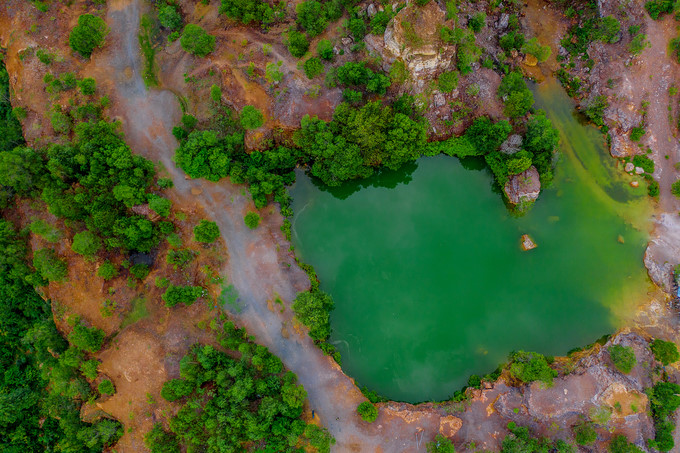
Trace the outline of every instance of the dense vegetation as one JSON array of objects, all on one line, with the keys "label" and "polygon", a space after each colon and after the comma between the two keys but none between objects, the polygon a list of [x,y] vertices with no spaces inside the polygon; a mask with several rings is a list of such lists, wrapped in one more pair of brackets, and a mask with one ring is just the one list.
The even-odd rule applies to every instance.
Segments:
[{"label": "dense vegetation", "polygon": [[655,438],[653,442],[654,447],[660,451],[671,451],[674,446],[674,434],[675,428],[674,413],[680,406],[680,385],[673,383],[661,381],[647,391],[649,397],[651,413],[655,427]]},{"label": "dense vegetation", "polygon": [[613,345],[608,348],[608,350],[610,357],[616,368],[623,373],[627,374],[631,372],[637,361],[632,347],[628,347],[619,345]]},{"label": "dense vegetation", "polygon": [[378,414],[378,410],[375,405],[368,401],[364,401],[357,406],[357,412],[362,419],[363,420],[370,423],[374,422],[377,418]]},{"label": "dense vegetation", "polygon": [[[113,445],[122,434],[121,424],[105,417],[93,424],[83,423],[80,418],[80,406],[95,395],[83,374],[87,370],[88,379],[96,378],[96,363],[86,360],[87,352],[76,345],[72,346],[61,336],[55,326],[49,301],[43,300],[32,287],[32,281],[43,281],[27,263],[28,247],[23,236],[8,220],[0,219],[0,287],[0,369],[4,370],[0,375],[0,451],[65,451],[83,453],[102,451],[105,446]],[[10,106],[8,79],[4,66],[0,64],[0,131],[7,131],[0,140],[0,159],[6,166],[8,158],[15,161],[14,170],[28,171],[28,174],[17,174],[13,184],[6,186],[6,180],[1,181],[5,204],[15,195],[33,193],[33,181],[40,179],[37,173],[24,168],[26,153],[11,153],[14,146],[24,142]],[[70,335],[77,340],[85,340],[93,336],[100,336],[99,331],[84,326]],[[95,346],[85,341],[79,344],[91,349]]]},{"label": "dense vegetation", "polygon": [[521,351],[511,354],[510,358],[512,362],[510,366],[510,374],[516,379],[523,383],[528,383],[536,381],[540,381],[547,385],[552,385],[554,377],[558,376],[556,371],[550,368],[548,360],[545,356],[534,352],[528,352]]},{"label": "dense vegetation", "polygon": [[545,437],[534,437],[528,427],[518,426],[514,423],[510,422],[508,427],[511,433],[504,438],[501,447],[501,453],[538,452],[573,453],[576,451],[575,447],[562,440],[553,441]]},{"label": "dense vegetation", "polygon": [[193,24],[187,24],[185,27],[180,39],[181,47],[187,52],[200,57],[204,57],[211,53],[215,48],[216,37],[209,34],[200,26]]},{"label": "dense vegetation", "polygon": [[315,447],[320,451],[328,451],[333,440],[326,431],[313,425],[307,425],[300,418],[307,392],[297,384],[295,374],[284,371],[281,361],[264,347],[252,343],[243,329],[238,329],[230,322],[225,322],[220,330],[219,341],[226,353],[207,345],[196,344],[180,362],[180,379],[173,379],[164,384],[161,395],[169,401],[180,401],[182,406],[178,413],[169,420],[170,433],[158,425],[147,435],[146,442],[152,451],[160,451],[166,445],[171,445],[169,451],[178,452],[181,444],[199,450],[210,447],[212,451],[228,452],[250,451],[302,452],[305,444]]},{"label": "dense vegetation", "polygon": [[680,354],[675,343],[658,339],[655,339],[650,345],[652,351],[656,360],[660,362],[665,366],[680,360]]}]

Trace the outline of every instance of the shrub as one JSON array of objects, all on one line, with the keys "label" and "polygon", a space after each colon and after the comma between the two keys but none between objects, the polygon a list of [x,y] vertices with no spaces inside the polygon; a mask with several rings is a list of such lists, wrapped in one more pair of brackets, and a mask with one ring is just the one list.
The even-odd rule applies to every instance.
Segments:
[{"label": "shrub", "polygon": [[608,348],[608,350],[610,357],[616,368],[623,373],[627,374],[631,372],[637,361],[632,347],[627,347],[619,345],[613,345]]},{"label": "shrub", "polygon": [[290,52],[294,57],[299,58],[305,55],[309,48],[309,42],[305,34],[300,32],[296,30],[290,30],[287,34],[287,46]]},{"label": "shrub", "polygon": [[48,52],[43,49],[38,49],[36,52],[36,56],[43,64],[48,65],[52,63],[54,59],[54,55]]},{"label": "shrub", "polygon": [[317,53],[319,57],[325,60],[329,61],[333,60],[335,54],[334,51],[333,45],[331,41],[327,39],[321,39],[317,44]]},{"label": "shrub", "polygon": [[[148,198],[149,208],[155,212],[162,217],[168,217],[170,213],[170,210],[172,203],[169,199],[154,194],[150,194]],[[160,185],[160,179],[159,182]]]},{"label": "shrub", "polygon": [[679,198],[680,198],[680,180],[678,180],[671,185],[671,190],[672,194]]},{"label": "shrub", "polygon": [[323,73],[324,71],[324,67],[319,58],[312,57],[305,61],[303,68],[306,75],[310,80]]},{"label": "shrub", "polygon": [[680,360],[680,354],[676,345],[674,342],[666,341],[658,339],[655,339],[650,345],[652,351],[656,360],[660,362],[665,366]]},{"label": "shrub", "polygon": [[244,220],[244,222],[246,226],[252,230],[256,229],[258,226],[260,221],[260,217],[257,213],[253,212],[249,212],[245,215]]},{"label": "shrub", "polygon": [[193,229],[195,241],[203,243],[213,243],[220,235],[219,228],[215,222],[205,220],[201,220]]},{"label": "shrub", "polygon": [[164,383],[161,392],[161,396],[168,401],[172,402],[189,395],[193,392],[195,387],[193,383],[184,379],[173,379]]},{"label": "shrub", "polygon": [[633,38],[629,44],[628,49],[631,54],[635,56],[639,55],[647,47],[651,45],[647,39],[647,35],[643,34],[638,34]]},{"label": "shrub", "polygon": [[510,358],[512,362],[510,366],[510,374],[515,378],[524,383],[529,383],[535,381],[540,381],[545,383],[551,385],[555,376],[557,376],[557,372],[549,367],[546,357],[538,353],[521,351],[511,354]]},{"label": "shrub", "polygon": [[374,422],[377,418],[378,414],[378,410],[375,405],[368,401],[363,401],[365,402],[360,403],[357,408],[357,412],[363,420],[370,423]]},{"label": "shrub", "polygon": [[593,444],[597,439],[597,433],[593,427],[591,423],[583,423],[574,427],[574,439],[577,444],[585,446]]},{"label": "shrub", "polygon": [[331,296],[319,290],[315,291],[308,291],[299,293],[293,303],[293,310],[297,319],[309,328],[309,336],[315,340],[325,340],[330,334],[329,312],[333,309],[334,303]]},{"label": "shrub", "polygon": [[446,93],[450,93],[457,88],[459,80],[459,73],[456,71],[448,71],[439,75],[437,82],[438,87],[440,91]]},{"label": "shrub", "polygon": [[675,3],[673,0],[650,0],[645,3],[645,8],[652,19],[657,20],[662,16],[670,13],[674,11]]},{"label": "shrub", "polygon": [[307,0],[298,4],[296,8],[297,18],[296,20],[298,24],[302,28],[308,33],[310,37],[314,37],[322,33],[326,28],[328,23],[324,9],[324,5],[316,0]]},{"label": "shrub", "polygon": [[410,74],[405,64],[402,60],[396,60],[390,68],[389,75],[391,81],[398,84],[403,83],[409,78]]},{"label": "shrub", "polygon": [[40,249],[34,252],[33,261],[33,265],[39,274],[45,279],[49,281],[60,282],[67,276],[67,268],[66,263],[58,258],[53,249]]},{"label": "shrub", "polygon": [[90,329],[79,322],[74,327],[72,331],[68,336],[69,342],[80,349],[94,354],[101,349],[105,335],[104,331],[95,327]]},{"label": "shrub", "polygon": [[139,263],[132,266],[131,267],[129,271],[131,275],[140,280],[144,280],[148,275],[150,272],[149,266],[145,264]]},{"label": "shrub", "polygon": [[455,453],[455,449],[453,443],[447,438],[440,434],[437,434],[434,440],[426,444],[426,449],[427,453]]},{"label": "shrub", "polygon": [[601,95],[593,98],[589,102],[583,112],[592,122],[598,126],[604,126],[604,111],[608,106],[608,102],[606,96]]},{"label": "shrub", "polygon": [[623,435],[618,435],[613,438],[609,445],[608,449],[610,453],[642,453],[644,452],[632,443]]},{"label": "shrub", "polygon": [[71,249],[78,254],[86,256],[91,256],[97,253],[101,249],[102,245],[101,240],[94,234],[88,230],[87,230],[74,234]]},{"label": "shrub", "polygon": [[92,380],[96,379],[98,372],[99,361],[95,359],[91,359],[81,363],[80,368],[81,371],[84,376],[89,379]]},{"label": "shrub", "polygon": [[653,174],[655,170],[655,165],[653,160],[648,157],[644,155],[634,155],[632,163],[637,167],[643,168],[646,173]]},{"label": "shrub", "polygon": [[118,275],[118,271],[115,265],[109,261],[106,261],[100,265],[98,270],[97,275],[105,280],[110,280]]},{"label": "shrub", "polygon": [[261,112],[256,108],[250,105],[243,106],[240,116],[240,122],[243,128],[249,130],[257,129],[263,125],[263,116]]},{"label": "shrub", "polygon": [[212,84],[210,91],[210,96],[212,101],[216,103],[220,103],[222,98],[222,92],[221,88],[217,85]]},{"label": "shrub", "polygon": [[102,47],[105,39],[109,32],[109,29],[104,21],[99,17],[89,14],[83,14],[78,19],[78,25],[73,28],[69,36],[69,44],[72,50],[78,53],[85,58],[89,58],[96,47]]},{"label": "shrub", "polygon": [[640,126],[636,126],[631,129],[630,136],[631,141],[635,142],[639,142],[646,131],[645,131],[644,127]]},{"label": "shrub", "polygon": [[653,197],[658,197],[660,193],[660,187],[658,182],[654,180],[652,180],[648,185],[648,196]]},{"label": "shrub", "polygon": [[204,296],[206,292],[204,288],[199,286],[181,286],[169,285],[162,297],[167,307],[172,307],[180,303],[184,303],[186,305],[191,305],[200,297]]},{"label": "shrub", "polygon": [[79,87],[82,94],[87,96],[94,95],[96,91],[96,82],[94,78],[85,78],[77,82],[77,86]]},{"label": "shrub", "polygon": [[468,23],[468,27],[476,33],[480,32],[486,24],[486,14],[483,12],[478,12],[469,19]]},{"label": "shrub", "polygon": [[524,53],[532,55],[537,58],[538,62],[545,62],[549,58],[551,54],[551,49],[549,45],[541,46],[536,38],[532,38],[523,45],[522,49]]},{"label": "shrub", "polygon": [[346,102],[353,104],[360,104],[363,99],[363,94],[362,92],[350,89],[346,89],[342,91],[343,100]]},{"label": "shrub", "polygon": [[187,52],[200,57],[205,57],[213,51],[215,47],[215,37],[209,34],[200,26],[193,24],[187,24],[185,27],[180,40],[181,47]]},{"label": "shrub", "polygon": [[106,379],[101,381],[98,386],[98,390],[100,394],[104,394],[111,395],[115,394],[115,389],[113,384],[110,380]]},{"label": "shrub", "polygon": [[619,37],[618,35],[621,28],[621,23],[615,17],[610,15],[602,18],[599,23],[598,26],[600,37],[599,39],[603,42],[608,43],[614,43],[618,41]]},{"label": "shrub", "polygon": [[517,118],[526,115],[534,103],[533,93],[529,89],[521,73],[517,72],[512,72],[503,78],[498,89],[498,95],[502,98],[505,105],[504,113],[511,118]]},{"label": "shrub", "polygon": [[153,453],[180,453],[180,449],[178,440],[176,434],[164,430],[161,423],[155,423],[152,429],[145,435],[144,440],[146,447]]},{"label": "shrub", "polygon": [[29,225],[30,231],[35,234],[40,236],[44,239],[51,243],[55,243],[60,241],[62,237],[62,232],[58,228],[54,227],[47,222],[41,219],[34,221]]},{"label": "shrub", "polygon": [[158,13],[158,18],[161,25],[166,28],[172,31],[181,28],[183,21],[181,16],[174,5],[166,5],[161,7]]},{"label": "shrub", "polygon": [[283,78],[283,72],[279,69],[282,65],[282,60],[275,63],[271,62],[266,64],[265,71],[265,77],[269,83],[276,83],[280,82]]}]

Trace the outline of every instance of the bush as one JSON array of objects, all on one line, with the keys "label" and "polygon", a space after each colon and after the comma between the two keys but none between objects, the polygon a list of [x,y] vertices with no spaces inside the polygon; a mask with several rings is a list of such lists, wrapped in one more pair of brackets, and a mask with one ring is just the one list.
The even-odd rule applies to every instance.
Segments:
[{"label": "bush", "polygon": [[69,342],[80,349],[95,354],[101,349],[105,335],[104,331],[95,327],[96,328],[88,328],[79,322],[74,327],[72,331],[68,336]]},{"label": "bush", "polygon": [[649,345],[652,351],[656,360],[660,362],[665,366],[680,360],[680,354],[676,345],[674,342],[667,341],[656,339]]},{"label": "bush", "polygon": [[469,19],[468,23],[468,27],[476,33],[480,32],[486,24],[486,14],[483,12],[478,12]]},{"label": "bush", "polygon": [[203,243],[212,243],[219,238],[220,234],[219,228],[215,222],[205,220],[201,220],[193,229],[195,241]]},{"label": "bush", "polygon": [[86,256],[91,256],[97,253],[101,249],[102,245],[101,240],[94,234],[88,230],[87,230],[74,234],[71,249],[78,254]]},{"label": "bush", "polygon": [[213,51],[215,47],[215,37],[209,34],[200,26],[193,24],[187,24],[185,27],[180,40],[181,47],[188,53],[201,57],[205,57]]},{"label": "bush", "polygon": [[33,265],[38,273],[45,279],[49,281],[60,282],[67,276],[67,268],[66,263],[58,258],[53,249],[40,249],[34,252],[33,261]]},{"label": "bush", "polygon": [[180,453],[180,449],[177,437],[175,434],[164,430],[161,423],[155,423],[152,429],[145,435],[144,440],[146,447],[153,453]]},{"label": "bush", "polygon": [[[154,194],[150,194],[148,197],[149,208],[162,217],[168,217],[170,213],[170,210],[172,203],[169,199]],[[161,182],[159,179],[159,185]]]},{"label": "bush", "polygon": [[538,353],[520,351],[515,353],[511,354],[510,359],[512,362],[510,366],[510,374],[515,378],[524,383],[529,383],[535,381],[540,381],[551,386],[553,379],[557,376],[557,372],[549,367],[546,357]]},{"label": "bush", "polygon": [[297,319],[309,328],[309,336],[315,340],[324,340],[329,336],[331,331],[329,319],[329,312],[334,308],[334,303],[331,296],[319,290],[315,291],[308,291],[299,293],[293,303],[293,310]]},{"label": "bush", "polygon": [[613,345],[608,348],[608,350],[610,357],[616,368],[623,373],[627,374],[631,372],[637,361],[632,347],[627,347],[619,345]]},{"label": "bush", "polygon": [[331,41],[327,39],[321,39],[317,44],[317,53],[319,57],[325,60],[329,61],[333,60],[335,55],[333,45]]},{"label": "bush", "polygon": [[85,377],[91,380],[97,379],[98,371],[99,361],[95,359],[91,359],[81,363],[80,370]]},{"label": "bush", "polygon": [[377,418],[378,414],[378,409],[372,403],[368,401],[363,401],[365,402],[360,403],[357,408],[357,412],[363,420],[370,423],[374,422]]},{"label": "bush", "polygon": [[660,193],[660,187],[658,182],[654,180],[652,180],[652,181],[648,183],[648,196],[653,197],[658,197]]},{"label": "bush", "polygon": [[630,53],[635,56],[639,55],[644,49],[650,46],[650,44],[647,40],[647,35],[643,34],[637,34],[631,41],[628,47]]},{"label": "bush", "polygon": [[523,45],[522,49],[524,53],[532,55],[537,58],[538,62],[545,62],[549,58],[551,54],[551,49],[549,45],[541,46],[536,38],[532,38]]},{"label": "bush", "polygon": [[631,141],[635,142],[639,142],[646,131],[645,131],[644,127],[640,126],[636,126],[631,129],[630,136]]},{"label": "bush", "polygon": [[498,95],[502,98],[505,105],[504,113],[511,118],[517,118],[526,115],[534,103],[533,93],[529,89],[521,73],[517,72],[512,72],[503,78],[498,89]]},{"label": "bush", "polygon": [[632,443],[623,435],[618,435],[613,438],[609,445],[608,449],[610,453],[643,453],[643,450],[640,449]]},{"label": "bush", "polygon": [[150,272],[149,266],[145,264],[139,263],[132,266],[131,267],[129,271],[131,275],[140,280],[144,280],[148,275]]},{"label": "bush", "polygon": [[77,82],[77,86],[79,87],[82,94],[87,96],[94,95],[96,91],[96,83],[95,79],[91,78],[85,78]]},{"label": "bush", "polygon": [[326,28],[328,24],[323,4],[315,0],[308,0],[299,3],[296,8],[297,20],[298,25],[306,31],[312,38],[322,33]]},{"label": "bush", "polygon": [[606,96],[601,95],[593,98],[591,100],[587,105],[583,112],[595,125],[600,126],[604,126],[604,111],[608,106],[608,102]]},{"label": "bush", "polygon": [[456,71],[449,71],[443,73],[439,75],[437,82],[438,87],[441,92],[446,93],[450,93],[457,88],[459,80],[459,73]]},{"label": "bush", "polygon": [[295,30],[290,30],[287,34],[287,46],[291,54],[292,55],[297,58],[300,58],[305,55],[309,48],[309,42],[305,34]]},{"label": "bush", "polygon": [[312,57],[305,61],[303,68],[306,75],[310,80],[323,73],[324,71],[324,67],[320,60],[316,57]]},{"label": "bush", "polygon": [[671,190],[672,194],[679,198],[680,198],[680,180],[678,180],[671,185]]},{"label": "bush", "polygon": [[186,380],[182,379],[172,379],[172,380],[165,382],[162,388],[161,392],[161,396],[168,401],[172,402],[189,395],[194,392],[194,385],[190,382]]},{"label": "bush", "polygon": [[109,261],[106,261],[100,265],[98,270],[97,275],[105,280],[110,280],[118,275],[118,271],[115,265]]},{"label": "bush", "polygon": [[455,453],[455,449],[453,443],[447,438],[440,434],[437,434],[434,440],[426,444],[426,449],[427,453]]},{"label": "bush", "polygon": [[89,58],[96,47],[102,47],[105,39],[109,32],[109,29],[104,21],[99,17],[88,14],[83,14],[78,19],[78,25],[74,27],[69,36],[69,44],[72,50],[78,53],[85,58]]},{"label": "bush", "polygon": [[648,13],[652,19],[657,20],[662,16],[670,13],[674,11],[675,6],[676,2],[673,0],[652,0],[646,2],[644,6]]},{"label": "bush", "polygon": [[106,379],[101,381],[98,386],[98,390],[100,394],[112,395],[115,394],[115,389],[113,384],[110,380]]},{"label": "bush", "polygon": [[43,64],[48,65],[52,63],[54,59],[54,55],[48,52],[43,49],[38,49],[36,52],[36,56]]},{"label": "bush", "polygon": [[599,23],[598,26],[600,37],[599,39],[603,42],[608,43],[616,43],[619,39],[619,32],[621,28],[621,23],[615,17],[610,15],[602,18]]},{"label": "bush", "polygon": [[182,17],[177,10],[175,5],[166,5],[161,7],[158,13],[158,18],[161,25],[166,28],[172,31],[180,29],[183,23]]},{"label": "bush", "polygon": [[205,295],[206,291],[203,287],[197,286],[181,286],[169,285],[162,297],[167,307],[172,307],[180,303],[184,303],[186,305],[191,305],[199,298]]},{"label": "bush", "polygon": [[243,106],[240,116],[240,122],[243,128],[249,130],[257,129],[262,126],[264,121],[262,113],[256,108],[250,105]]},{"label": "bush", "polygon": [[585,446],[593,444],[597,439],[597,433],[593,427],[591,423],[583,423],[574,427],[574,439],[577,444]]},{"label": "bush", "polygon": [[642,167],[645,172],[649,174],[653,174],[655,170],[655,165],[653,160],[648,157],[644,155],[634,155],[632,163],[637,167]]},{"label": "bush", "polygon": [[252,230],[256,229],[258,226],[260,221],[260,217],[257,213],[253,212],[249,212],[245,215],[244,220],[244,222],[246,226]]}]

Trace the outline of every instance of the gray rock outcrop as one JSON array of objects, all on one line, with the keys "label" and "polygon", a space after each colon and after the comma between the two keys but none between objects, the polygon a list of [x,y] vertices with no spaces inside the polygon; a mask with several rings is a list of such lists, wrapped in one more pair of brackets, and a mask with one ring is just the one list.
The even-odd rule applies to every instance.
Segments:
[{"label": "gray rock outcrop", "polygon": [[515,205],[525,202],[531,202],[536,200],[540,193],[541,188],[539,174],[533,164],[530,168],[519,174],[511,176],[509,180],[505,185],[504,190],[509,202]]}]

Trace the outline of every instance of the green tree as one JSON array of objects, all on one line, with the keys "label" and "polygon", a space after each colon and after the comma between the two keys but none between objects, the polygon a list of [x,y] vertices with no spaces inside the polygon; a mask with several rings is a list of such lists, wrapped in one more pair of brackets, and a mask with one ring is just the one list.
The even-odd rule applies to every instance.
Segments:
[{"label": "green tree", "polygon": [[325,29],[328,23],[324,10],[323,4],[315,0],[307,0],[298,4],[296,8],[297,18],[297,22],[312,38],[322,33]]},{"label": "green tree", "polygon": [[194,238],[197,242],[206,243],[212,243],[218,239],[220,235],[219,228],[215,222],[205,220],[201,220],[198,225],[193,228]]},{"label": "green tree", "polygon": [[260,217],[257,213],[253,212],[249,212],[245,215],[244,220],[244,222],[249,229],[253,230],[257,228],[260,222]]},{"label": "green tree", "polygon": [[305,61],[303,67],[305,74],[310,80],[323,73],[324,71],[324,67],[319,58],[311,57]]},{"label": "green tree", "polygon": [[531,39],[525,43],[522,47],[523,52],[527,54],[533,55],[540,62],[545,62],[549,58],[551,54],[551,49],[549,45],[541,46],[536,37]]},{"label": "green tree", "polygon": [[608,350],[610,357],[616,368],[623,373],[627,374],[631,372],[633,368],[637,363],[634,351],[632,347],[627,347],[619,345],[613,345],[608,348]]},{"label": "green tree", "polygon": [[309,328],[309,336],[315,340],[324,340],[330,335],[331,329],[329,319],[329,312],[334,308],[334,303],[330,295],[318,290],[316,291],[308,291],[299,293],[293,303],[293,310],[297,319]]},{"label": "green tree", "polygon": [[659,339],[655,339],[650,345],[652,351],[656,360],[660,362],[665,366],[680,360],[680,354],[675,343],[674,342],[666,341]]},{"label": "green tree", "polygon": [[33,259],[33,265],[40,275],[45,279],[49,281],[59,282],[64,280],[68,273],[66,263],[58,258],[53,249],[39,249],[34,252]]},{"label": "green tree", "polygon": [[172,31],[180,29],[183,23],[182,17],[177,10],[176,5],[167,4],[161,7],[158,12],[158,18],[161,25],[166,28]]},{"label": "green tree", "polygon": [[309,42],[306,35],[296,30],[289,30],[287,34],[287,46],[291,54],[292,55],[297,58],[300,58],[305,55],[309,48]]},{"label": "green tree", "polygon": [[426,449],[427,453],[455,453],[455,449],[453,443],[447,438],[440,434],[437,434],[434,440],[426,444]]},{"label": "green tree", "polygon": [[113,384],[110,380],[106,379],[100,382],[98,386],[98,390],[100,394],[112,395],[115,394],[115,389]]},{"label": "green tree", "polygon": [[82,94],[88,96],[94,95],[96,92],[96,82],[94,78],[85,78],[77,82],[77,84],[80,89]]},{"label": "green tree", "polygon": [[184,303],[186,305],[192,305],[197,299],[206,295],[207,291],[203,288],[199,286],[181,286],[169,285],[162,297],[167,307],[172,307],[180,303]]},{"label": "green tree", "polygon": [[200,26],[193,24],[187,24],[185,27],[180,40],[181,47],[187,52],[200,57],[205,57],[213,51],[215,47],[215,36],[209,34]]},{"label": "green tree", "polygon": [[74,235],[71,249],[78,254],[86,256],[91,256],[97,253],[102,248],[101,240],[89,230],[85,230]]},{"label": "green tree", "polygon": [[357,412],[364,421],[371,423],[377,419],[378,415],[378,410],[375,405],[368,401],[364,401],[357,406]]},{"label": "green tree", "polygon": [[210,91],[210,96],[212,101],[216,103],[221,103],[222,96],[222,92],[221,88],[217,85],[212,84]]},{"label": "green tree", "polygon": [[456,71],[448,71],[439,75],[437,83],[439,90],[445,93],[450,93],[457,88],[459,80],[459,73]]},{"label": "green tree", "polygon": [[628,441],[628,439],[623,435],[618,435],[613,438],[608,447],[609,453],[643,453],[643,450],[639,449],[636,445]]},{"label": "green tree", "polygon": [[40,186],[44,170],[44,164],[42,159],[38,153],[29,148],[23,147],[17,147],[12,149],[4,150],[0,154],[0,185],[13,188],[19,195],[27,195]]},{"label": "green tree", "polygon": [[671,185],[671,193],[677,197],[680,198],[680,180],[678,180]]},{"label": "green tree", "polygon": [[75,346],[80,349],[92,353],[96,353],[101,349],[105,335],[104,331],[95,327],[96,328],[89,328],[85,326],[79,321],[74,327],[72,331],[68,336],[68,340]]},{"label": "green tree", "polygon": [[110,280],[118,275],[118,271],[115,265],[109,261],[106,261],[100,265],[98,270],[97,275],[105,280]]},{"label": "green tree", "polygon": [[586,446],[594,443],[597,439],[597,433],[593,427],[591,423],[582,423],[575,426],[573,430],[574,432],[574,439],[577,444]]},{"label": "green tree", "polygon": [[250,105],[245,105],[241,111],[240,120],[241,124],[244,129],[251,130],[256,129],[262,126],[264,121],[262,113],[256,108]]},{"label": "green tree", "polygon": [[155,423],[152,428],[144,437],[144,441],[147,448],[153,453],[180,453],[180,449],[177,436],[170,432],[166,431],[160,423]]},{"label": "green tree", "polygon": [[96,47],[102,47],[105,39],[109,32],[109,28],[101,18],[90,14],[85,14],[78,17],[78,25],[73,28],[69,36],[69,44],[72,50],[78,53],[85,58],[89,58]]},{"label": "green tree", "polygon": [[155,212],[162,217],[168,217],[170,213],[170,209],[173,203],[168,199],[154,194],[149,194],[148,198],[149,208]]},{"label": "green tree", "polygon": [[486,14],[483,12],[478,12],[471,17],[468,22],[468,26],[476,33],[480,32],[486,24]]},{"label": "green tree", "polygon": [[498,89],[498,95],[503,101],[505,105],[504,113],[511,118],[518,118],[526,115],[534,103],[533,93],[529,89],[521,73],[517,72],[512,72],[503,78]]},{"label": "green tree", "polygon": [[540,381],[546,384],[551,385],[555,376],[557,376],[557,372],[551,369],[545,357],[539,353],[520,351],[511,354],[510,358],[512,362],[510,366],[510,374],[515,378],[524,383],[529,383],[535,381]]},{"label": "green tree", "polygon": [[194,383],[183,379],[172,379],[172,380],[165,382],[162,388],[161,392],[161,396],[168,401],[172,402],[184,397],[190,395],[195,389]]},{"label": "green tree", "polygon": [[317,44],[317,53],[319,57],[325,60],[329,61],[333,60],[335,55],[333,45],[331,41],[327,39],[321,39]]}]

